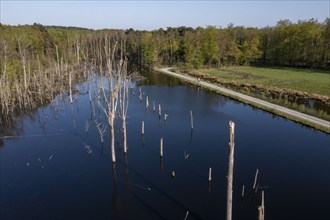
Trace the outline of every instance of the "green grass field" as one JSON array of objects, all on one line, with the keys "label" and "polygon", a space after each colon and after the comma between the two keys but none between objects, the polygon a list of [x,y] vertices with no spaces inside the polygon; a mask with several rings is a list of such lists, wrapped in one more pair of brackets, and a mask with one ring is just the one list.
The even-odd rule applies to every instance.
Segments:
[{"label": "green grass field", "polygon": [[219,77],[225,81],[234,81],[242,83],[247,83],[255,85],[295,90],[309,93],[330,96],[330,72],[314,70],[287,68],[270,67],[264,68],[260,67],[240,66],[234,66],[232,67],[227,67],[220,70],[216,69],[203,69],[202,72],[210,74]]}]

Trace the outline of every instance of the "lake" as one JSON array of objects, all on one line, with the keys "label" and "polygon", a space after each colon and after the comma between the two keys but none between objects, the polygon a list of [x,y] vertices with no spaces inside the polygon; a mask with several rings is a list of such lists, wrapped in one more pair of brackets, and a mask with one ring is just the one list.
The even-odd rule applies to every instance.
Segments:
[{"label": "lake", "polygon": [[[265,219],[330,219],[329,207],[330,201],[330,136],[324,133],[212,92],[182,82],[159,73],[145,72],[146,80],[133,83],[129,93],[129,102],[127,124],[127,134],[128,154],[124,156],[122,143],[121,121],[117,114],[115,138],[117,163],[113,165],[111,158],[109,129],[103,111],[98,109],[97,105],[89,102],[88,85],[97,85],[98,77],[94,76],[91,81],[76,86],[79,92],[75,94],[75,100],[71,105],[68,94],[59,95],[52,104],[42,107],[28,116],[17,119],[13,132],[14,138],[0,138],[0,219],[185,219],[188,210],[188,219],[226,219],[226,202],[228,161],[229,121],[235,121],[235,151],[233,193],[233,219],[257,219],[262,189],[265,194]],[[95,124],[95,119],[101,120],[107,129],[103,145]],[[158,116],[158,104],[168,116],[166,121]],[[161,159],[159,154],[160,137],[164,140],[164,155]],[[260,169],[257,181],[257,190],[252,190],[256,169]],[[193,111],[194,129],[190,128],[190,111]],[[208,167],[212,167],[212,182],[208,182]],[[141,124],[143,120],[145,125],[145,135],[141,136]],[[146,110],[145,103],[145,96],[149,97],[150,107]],[[139,100],[139,87],[143,91],[143,101]],[[153,100],[157,107],[155,113],[152,108]],[[241,193],[244,184],[245,190],[243,198]],[[174,170],[175,178],[171,175]]]}]

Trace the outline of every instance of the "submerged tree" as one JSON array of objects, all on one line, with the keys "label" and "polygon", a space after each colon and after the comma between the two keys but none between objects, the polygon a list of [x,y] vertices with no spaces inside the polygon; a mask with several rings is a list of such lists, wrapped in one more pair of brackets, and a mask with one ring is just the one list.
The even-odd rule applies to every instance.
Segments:
[{"label": "submerged tree", "polygon": [[106,55],[107,66],[108,88],[108,92],[105,91],[104,83],[102,78],[100,82],[100,87],[102,92],[106,107],[104,107],[100,102],[99,104],[108,119],[108,123],[110,128],[111,140],[111,146],[112,162],[114,163],[116,162],[115,149],[115,115],[117,107],[118,102],[119,86],[119,75],[117,71],[113,71],[113,65],[115,52],[117,44],[117,40],[114,45],[111,45],[111,40],[105,35],[105,40],[104,51]]},{"label": "submerged tree", "polygon": [[[124,144],[124,153],[126,154],[127,150],[126,137],[126,119],[128,103],[127,72],[127,60],[123,56],[123,47],[117,48],[118,40],[106,35],[104,37],[104,53],[106,57],[106,75],[108,82],[108,86],[109,87],[105,88],[102,78],[100,84],[100,89],[98,93],[102,92],[102,96],[105,103],[104,107],[100,101],[99,104],[108,119],[108,123],[110,128],[111,140],[111,146],[112,162],[115,163],[116,161],[115,148],[115,123],[117,107],[119,100],[121,109],[120,114],[123,120]],[[115,58],[119,50],[120,52],[120,59],[118,62]],[[99,94],[99,100],[101,95]]]},{"label": "submerged tree", "polygon": [[128,89],[127,70],[127,62],[125,58],[123,65],[121,76],[122,80],[121,79],[120,96],[120,115],[122,119],[123,138],[123,142],[124,154],[128,153],[127,152],[127,138],[126,121],[128,106]]}]

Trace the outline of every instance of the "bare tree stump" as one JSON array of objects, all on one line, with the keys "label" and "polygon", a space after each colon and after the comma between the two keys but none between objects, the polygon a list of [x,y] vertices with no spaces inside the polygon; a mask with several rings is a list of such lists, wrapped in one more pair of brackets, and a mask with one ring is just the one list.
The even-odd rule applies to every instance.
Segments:
[{"label": "bare tree stump", "polygon": [[254,191],[256,188],[256,186],[258,174],[259,170],[257,168],[254,180],[253,189]]},{"label": "bare tree stump", "polygon": [[161,138],[160,141],[160,157],[163,157],[163,138]]},{"label": "bare tree stump", "polygon": [[227,179],[228,180],[227,187],[227,209],[226,218],[227,220],[231,220],[232,218],[232,200],[233,188],[232,190],[233,184],[233,178],[234,160],[234,145],[235,147],[234,140],[234,135],[235,123],[232,121],[229,122],[230,129],[230,133],[229,152],[228,170],[228,174]]},{"label": "bare tree stump", "polygon": [[192,110],[191,112],[190,110],[190,115],[191,127],[192,131],[194,129],[193,116]]},{"label": "bare tree stump", "polygon": [[258,220],[264,220],[264,191],[262,191],[262,197],[261,206],[258,207]]},{"label": "bare tree stump", "polygon": [[242,190],[241,198],[242,197],[243,199],[245,190],[245,185],[243,185]]},{"label": "bare tree stump", "polygon": [[175,171],[172,171],[171,174],[172,178],[174,178],[176,174],[175,175]]},{"label": "bare tree stump", "polygon": [[141,130],[142,135],[144,135],[144,121],[142,121]]},{"label": "bare tree stump", "polygon": [[189,213],[189,211],[187,211],[185,216],[184,220],[187,220]]},{"label": "bare tree stump", "polygon": [[148,109],[149,105],[148,95],[147,97],[146,95],[146,109]]}]

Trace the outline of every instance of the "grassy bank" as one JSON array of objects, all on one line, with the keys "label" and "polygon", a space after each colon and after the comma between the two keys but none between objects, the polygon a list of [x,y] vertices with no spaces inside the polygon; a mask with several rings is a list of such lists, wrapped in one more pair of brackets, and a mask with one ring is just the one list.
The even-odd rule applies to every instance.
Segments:
[{"label": "grassy bank", "polygon": [[243,99],[239,97],[210,88],[211,87],[202,86],[198,83],[190,82],[192,81],[187,81],[187,83],[198,86],[200,86],[208,90],[224,95],[233,99],[241,102],[258,108],[266,111],[283,117],[288,119],[308,126],[317,130],[319,130],[323,131],[327,133],[330,133],[330,131],[328,127],[325,127],[300,118],[292,115],[287,114],[281,111],[279,111],[275,109],[269,108],[265,106]]},{"label": "grassy bank", "polygon": [[316,70],[287,68],[271,67],[267,68],[244,66],[237,66],[233,67],[230,67],[218,69],[207,69],[201,70],[202,73],[206,73],[220,78],[225,81],[234,81],[240,83],[245,83],[262,86],[293,90],[304,92],[311,94],[315,94],[327,96],[330,96],[330,91],[329,87],[330,81],[330,72],[320,71]]},{"label": "grassy bank", "polygon": [[270,68],[248,67],[231,67],[219,69],[210,69],[194,70],[184,74],[187,74],[196,77],[200,77],[209,82],[224,87],[282,106],[307,114],[330,121],[330,94],[329,90],[330,78],[330,73],[328,72],[298,69],[288,68]]}]

